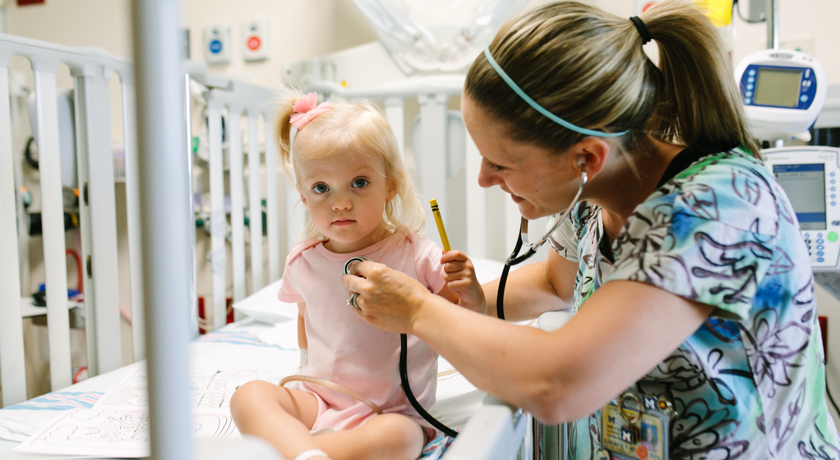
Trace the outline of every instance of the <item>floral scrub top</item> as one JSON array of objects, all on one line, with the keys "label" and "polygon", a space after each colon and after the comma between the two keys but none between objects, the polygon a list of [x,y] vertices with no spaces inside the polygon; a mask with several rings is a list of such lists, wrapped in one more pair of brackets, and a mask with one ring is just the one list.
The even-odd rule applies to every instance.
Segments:
[{"label": "floral scrub top", "polygon": [[[600,208],[582,201],[573,211],[572,217],[552,235],[551,245],[562,256],[580,265],[575,284],[575,311],[601,284],[614,280],[632,280],[647,283],[683,297],[717,307],[705,323],[676,350],[633,387],[647,395],[668,395],[676,412],[670,426],[670,459],[840,459],[840,437],[825,403],[825,360],[817,319],[813,277],[809,264],[809,253],[799,231],[799,225],[785,192],[760,160],[737,148],[728,151],[688,148],[671,162],[658,189],[635,209],[611,247],[604,235]],[[600,446],[601,411],[569,424],[569,459],[594,459]]]}]

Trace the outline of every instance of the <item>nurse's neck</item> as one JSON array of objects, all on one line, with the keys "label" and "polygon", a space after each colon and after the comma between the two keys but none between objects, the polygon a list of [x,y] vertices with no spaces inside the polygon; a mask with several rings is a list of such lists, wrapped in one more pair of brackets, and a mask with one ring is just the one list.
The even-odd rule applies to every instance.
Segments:
[{"label": "nurse's neck", "polygon": [[600,206],[605,213],[603,217],[605,230],[612,242],[637,206],[643,202],[655,191],[660,180],[671,162],[685,147],[666,143],[651,139],[651,147],[644,152],[614,155],[609,164],[587,184],[587,201]]}]

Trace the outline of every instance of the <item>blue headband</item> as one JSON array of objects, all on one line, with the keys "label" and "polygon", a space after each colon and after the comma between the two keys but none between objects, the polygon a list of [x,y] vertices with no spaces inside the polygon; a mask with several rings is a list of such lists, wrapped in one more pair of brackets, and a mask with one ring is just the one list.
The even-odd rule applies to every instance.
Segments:
[{"label": "blue headband", "polygon": [[628,131],[613,133],[609,133],[582,128],[564,120],[549,111],[543,107],[526,94],[504,71],[493,58],[490,52],[489,45],[484,49],[484,54],[488,62],[495,71],[508,85],[511,89],[533,108],[546,117],[558,124],[568,129],[584,135],[602,137],[617,137],[626,134]]}]

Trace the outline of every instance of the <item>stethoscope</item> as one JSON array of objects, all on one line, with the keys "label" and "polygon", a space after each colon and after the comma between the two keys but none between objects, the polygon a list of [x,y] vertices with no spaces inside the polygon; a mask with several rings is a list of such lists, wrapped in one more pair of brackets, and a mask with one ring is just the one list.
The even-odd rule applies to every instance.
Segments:
[{"label": "stethoscope", "polygon": [[[568,218],[579,201],[588,180],[587,174],[581,170],[581,181],[578,191],[567,209],[547,233],[536,244],[530,244],[528,240],[528,221],[524,216],[521,220],[520,230],[514,250],[506,260],[500,280],[497,296],[497,316],[504,321],[504,313],[503,304],[504,292],[509,271],[512,266],[520,264],[530,258],[548,241],[551,236],[564,222]],[[401,346],[399,368],[401,384],[408,400],[414,409],[427,421],[446,435],[455,438],[459,433],[440,422],[425,410],[416,399],[410,387],[407,370],[407,334],[400,334]],[[357,263],[371,260],[366,257],[358,256],[350,259],[343,265],[342,274],[353,274],[352,266]],[[348,305],[357,308],[356,301],[358,293],[353,292],[347,301]],[[528,249],[526,253],[519,255],[519,251],[525,245]]]},{"label": "stethoscope", "polygon": [[[509,272],[512,266],[520,264],[535,255],[539,248],[545,244],[550,239],[552,234],[558,229],[571,214],[574,208],[579,202],[588,180],[587,172],[581,171],[581,182],[578,191],[570,204],[564,213],[537,243],[533,244],[529,244],[528,227],[528,220],[524,217],[521,218],[520,229],[518,236],[517,242],[511,254],[506,260],[499,283],[496,306],[498,319],[505,320],[503,303],[504,299],[504,293]],[[523,245],[528,248],[526,252],[520,256],[519,253]]]}]

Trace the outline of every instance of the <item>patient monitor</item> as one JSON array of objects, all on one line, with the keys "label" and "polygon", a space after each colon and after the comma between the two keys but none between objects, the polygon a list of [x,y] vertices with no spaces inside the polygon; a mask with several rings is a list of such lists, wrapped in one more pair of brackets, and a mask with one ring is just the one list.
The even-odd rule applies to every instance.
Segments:
[{"label": "patient monitor", "polygon": [[750,54],[743,59],[736,68],[736,80],[739,86],[745,111],[753,134],[760,140],[787,140],[793,137],[806,142],[810,140],[809,130],[821,111],[827,94],[827,82],[826,75],[820,62],[807,54],[798,51],[771,49]]},{"label": "patient monitor", "polygon": [[840,148],[804,146],[762,150],[762,154],[766,165],[786,192],[800,225],[800,230],[809,250],[811,266],[814,272],[837,272],[840,267],[840,204],[838,189],[840,178]]}]

